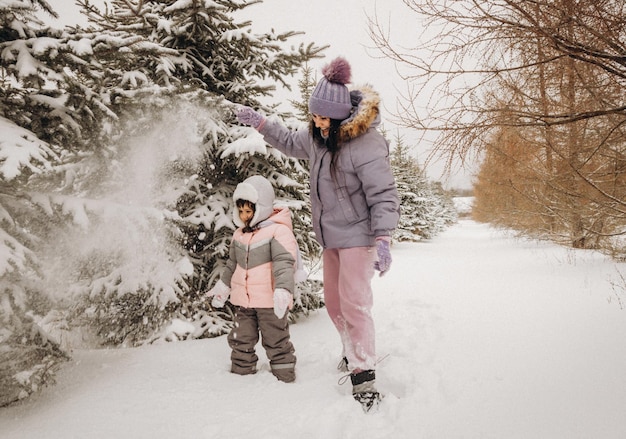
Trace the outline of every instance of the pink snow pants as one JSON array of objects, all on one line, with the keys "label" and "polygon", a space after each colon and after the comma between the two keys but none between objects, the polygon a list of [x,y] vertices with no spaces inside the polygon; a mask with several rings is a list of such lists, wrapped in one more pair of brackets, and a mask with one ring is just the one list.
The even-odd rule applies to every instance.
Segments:
[{"label": "pink snow pants", "polygon": [[371,312],[373,301],[371,282],[374,275],[374,262],[376,258],[375,247],[354,247],[356,248],[324,249],[323,254],[323,265],[324,297],[327,311],[341,338],[343,346],[343,354],[347,359],[350,370],[370,370],[375,368],[376,359],[375,350],[375,336],[374,323]]}]

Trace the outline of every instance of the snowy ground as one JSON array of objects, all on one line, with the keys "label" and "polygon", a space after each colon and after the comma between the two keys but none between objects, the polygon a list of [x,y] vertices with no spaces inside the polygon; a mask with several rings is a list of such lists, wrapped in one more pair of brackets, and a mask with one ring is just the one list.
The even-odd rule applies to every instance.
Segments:
[{"label": "snowy ground", "polygon": [[292,326],[292,338],[298,354],[297,383],[285,384],[274,380],[265,361],[257,376],[237,377],[228,372],[229,351],[224,338],[164,344],[135,349],[79,351],[59,375],[57,385],[20,404],[0,410],[0,439],[130,438],[134,439],[269,438],[435,438],[619,439],[626,437],[626,311],[619,306],[626,303],[624,288],[613,285],[626,270],[626,264],[617,265],[594,252],[568,250],[544,243],[515,239],[487,226],[464,220],[430,242],[397,244],[393,247],[394,264],[389,274],[375,281],[375,314],[378,330],[378,350],[382,360],[378,368],[378,386],[386,395],[379,412],[365,415],[350,396],[350,384],[338,385],[339,340],[323,310]]}]

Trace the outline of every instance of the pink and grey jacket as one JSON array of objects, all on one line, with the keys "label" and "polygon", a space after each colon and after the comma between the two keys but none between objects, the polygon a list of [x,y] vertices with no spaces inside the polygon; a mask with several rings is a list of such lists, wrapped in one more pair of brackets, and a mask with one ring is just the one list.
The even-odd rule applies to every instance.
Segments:
[{"label": "pink and grey jacket", "polygon": [[221,276],[222,283],[231,288],[229,301],[234,305],[249,308],[274,308],[273,296],[275,288],[284,288],[293,294],[295,285],[294,276],[298,247],[293,231],[289,208],[273,208],[274,194],[271,184],[262,176],[254,176],[247,179],[237,187],[233,198],[245,199],[256,204],[256,212],[251,222],[252,232],[245,232],[236,208],[233,216],[235,223],[239,227],[234,233],[230,248],[229,258]]}]

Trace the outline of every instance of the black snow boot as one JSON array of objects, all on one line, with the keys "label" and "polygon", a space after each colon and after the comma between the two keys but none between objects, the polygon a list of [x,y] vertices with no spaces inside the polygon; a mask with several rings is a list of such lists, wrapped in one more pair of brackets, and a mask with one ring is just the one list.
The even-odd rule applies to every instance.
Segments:
[{"label": "black snow boot", "polygon": [[352,393],[355,400],[361,404],[364,412],[368,412],[373,408],[377,408],[381,398],[379,393],[375,387],[375,370],[367,370],[356,373],[352,373],[350,377],[353,387]]}]

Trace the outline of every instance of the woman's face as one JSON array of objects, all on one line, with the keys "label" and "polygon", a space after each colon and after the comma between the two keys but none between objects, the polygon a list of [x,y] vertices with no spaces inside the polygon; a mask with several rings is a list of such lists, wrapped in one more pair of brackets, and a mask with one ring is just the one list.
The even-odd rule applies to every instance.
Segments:
[{"label": "woman's face", "polygon": [[323,133],[327,133],[330,127],[331,121],[332,120],[328,117],[324,117],[316,114],[312,114],[312,119],[316,127],[322,131]]},{"label": "woman's face", "polygon": [[242,222],[247,225],[252,219],[254,215],[255,211],[247,203],[243,206],[238,208],[239,217]]}]

